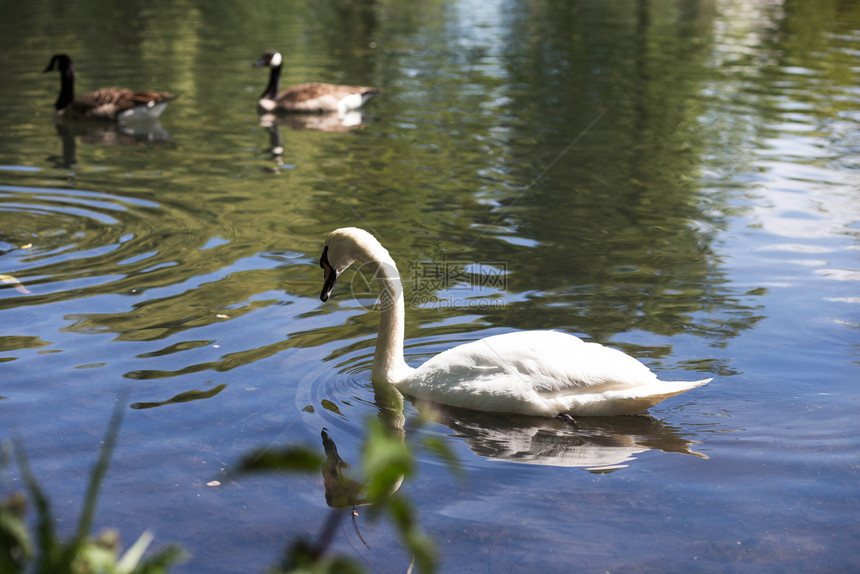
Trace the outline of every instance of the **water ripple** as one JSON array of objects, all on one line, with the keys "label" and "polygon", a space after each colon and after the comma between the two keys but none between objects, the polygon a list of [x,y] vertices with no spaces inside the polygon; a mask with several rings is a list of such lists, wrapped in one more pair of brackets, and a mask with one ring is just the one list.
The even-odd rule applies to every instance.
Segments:
[{"label": "water ripple", "polygon": [[3,269],[31,288],[34,294],[40,295],[89,287],[115,278],[122,274],[116,263],[137,258],[135,239],[145,235],[150,227],[148,220],[152,211],[158,208],[158,204],[145,200],[89,191],[0,186],[0,241],[9,246],[5,253]]}]

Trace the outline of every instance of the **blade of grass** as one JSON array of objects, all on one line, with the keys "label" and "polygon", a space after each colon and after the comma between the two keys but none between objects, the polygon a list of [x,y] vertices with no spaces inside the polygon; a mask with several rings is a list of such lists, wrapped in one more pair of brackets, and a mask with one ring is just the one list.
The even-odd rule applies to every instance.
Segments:
[{"label": "blade of grass", "polygon": [[118,436],[124,413],[124,393],[117,401],[106,432],[99,458],[91,475],[85,499],[74,540],[66,549],[67,556],[74,556],[85,540],[91,529],[102,481],[107,472],[112,455]]},{"label": "blade of grass", "polygon": [[51,566],[54,562],[53,558],[56,554],[59,547],[53,525],[53,521],[50,509],[50,504],[47,497],[41,489],[31,469],[26,451],[20,438],[16,437],[13,441],[16,460],[24,483],[36,508],[37,514],[36,528],[38,545],[41,550],[38,557],[39,565],[36,571],[50,571]]}]

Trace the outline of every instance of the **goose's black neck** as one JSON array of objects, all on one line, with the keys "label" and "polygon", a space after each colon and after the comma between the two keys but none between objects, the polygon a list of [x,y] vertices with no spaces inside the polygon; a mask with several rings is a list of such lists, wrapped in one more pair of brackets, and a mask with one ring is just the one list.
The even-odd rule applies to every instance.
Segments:
[{"label": "goose's black neck", "polygon": [[59,110],[63,109],[69,105],[74,99],[74,73],[73,68],[70,67],[60,70],[61,78],[61,87],[60,94],[55,104],[55,108]]},{"label": "goose's black neck", "polygon": [[270,75],[268,84],[261,97],[261,99],[265,99],[276,100],[279,89],[280,81],[280,77],[282,65],[280,65],[270,67]]}]

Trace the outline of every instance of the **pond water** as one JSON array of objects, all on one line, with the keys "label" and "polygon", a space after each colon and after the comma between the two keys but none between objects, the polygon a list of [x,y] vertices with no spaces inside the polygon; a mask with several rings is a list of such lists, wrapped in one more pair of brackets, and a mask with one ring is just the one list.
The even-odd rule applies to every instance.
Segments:
[{"label": "pond water", "polygon": [[[98,508],[97,527],[117,527],[128,543],[150,528],[158,546],[177,542],[191,555],[178,573],[262,572],[276,563],[288,539],[316,535],[328,515],[320,476],[224,477],[244,454],[261,445],[305,444],[321,451],[320,433],[325,427],[345,460],[357,463],[366,420],[391,406],[404,409],[406,435],[442,438],[459,458],[466,475],[461,481],[435,456],[419,450],[419,470],[400,489],[415,502],[424,528],[436,540],[445,572],[716,572],[857,571],[860,567],[860,338],[860,3],[847,1],[663,1],[219,2],[5,3],[0,30],[0,269],[0,438],[20,437],[64,535],[72,532],[107,423],[118,399],[126,414]],[[329,231],[350,224],[373,231],[397,261],[406,284],[406,359],[413,365],[454,344],[519,329],[556,329],[625,350],[667,380],[715,377],[711,384],[658,404],[647,416],[583,420],[575,429],[556,421],[452,411],[426,412],[372,388],[369,372],[379,317],[361,274],[346,273],[329,304],[319,302],[321,244]],[[267,73],[251,65],[268,48],[284,52],[284,86],[312,79],[381,87],[355,128],[259,118],[255,107]],[[110,126],[55,126],[50,112],[58,90],[57,73],[42,74],[52,55],[65,51],[75,60],[78,92],[114,85],[179,93],[158,124],[135,130]],[[338,532],[334,549],[357,557],[375,572],[403,572],[410,562],[389,525],[364,520],[359,525],[368,550],[348,520]],[[4,493],[21,486],[13,466],[0,472]]]}]

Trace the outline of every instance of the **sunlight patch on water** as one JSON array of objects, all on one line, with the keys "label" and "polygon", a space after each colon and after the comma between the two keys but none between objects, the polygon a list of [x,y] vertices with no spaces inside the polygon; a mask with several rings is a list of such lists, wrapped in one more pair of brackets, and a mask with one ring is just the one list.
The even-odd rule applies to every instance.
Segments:
[{"label": "sunlight patch on water", "polygon": [[4,165],[0,165],[0,171],[9,171],[32,172],[39,172],[43,169],[35,166],[18,166]]},{"label": "sunlight patch on water", "polygon": [[828,279],[839,281],[856,282],[860,282],[860,269],[839,269],[832,268],[828,269],[824,269],[816,270],[815,273]]}]

